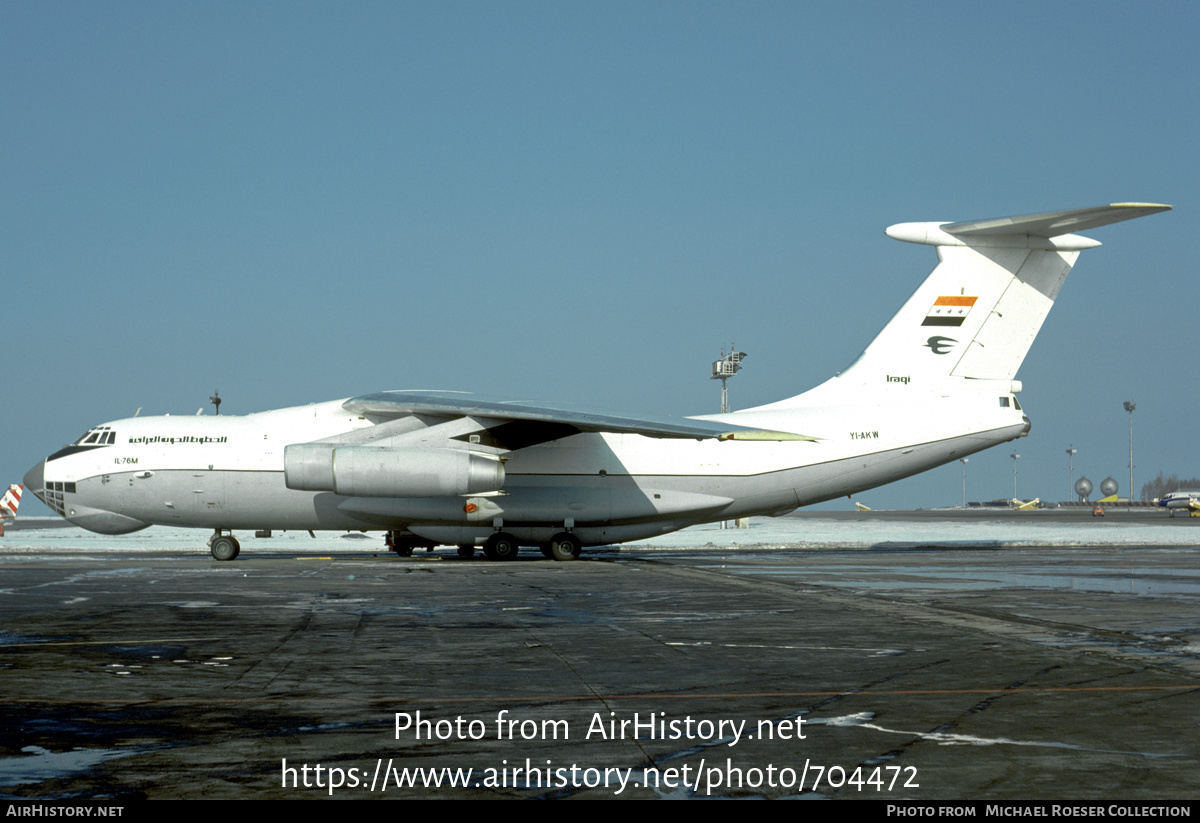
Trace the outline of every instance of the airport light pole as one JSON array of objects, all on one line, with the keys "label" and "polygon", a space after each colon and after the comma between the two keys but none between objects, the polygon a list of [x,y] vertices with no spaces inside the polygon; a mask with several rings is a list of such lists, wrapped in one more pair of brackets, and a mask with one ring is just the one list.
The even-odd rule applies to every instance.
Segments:
[{"label": "airport light pole", "polygon": [[1017,463],[1017,461],[1021,455],[1017,453],[1012,453],[1011,456],[1013,460],[1013,495],[1014,507],[1016,504],[1017,497],[1016,494]]},{"label": "airport light pole", "polygon": [[1134,498],[1133,473],[1134,469],[1133,450],[1133,413],[1136,408],[1136,403],[1132,401],[1125,401],[1123,405],[1125,410],[1129,413],[1129,484],[1128,497],[1131,505]]},{"label": "airport light pole", "polygon": [[962,507],[966,509],[966,465],[969,461],[969,458],[964,457],[959,461],[962,465]]},{"label": "airport light pole", "polygon": [[[747,357],[747,353],[737,351],[732,342],[728,356],[722,347],[721,359],[713,361],[711,379],[719,379],[721,383],[721,413],[726,414],[730,412],[728,397],[727,380],[737,374],[742,368],[741,361]],[[721,529],[728,528],[729,521],[721,521]]]},{"label": "airport light pole", "polygon": [[1067,499],[1070,500],[1070,494],[1074,494],[1073,467],[1073,457],[1077,452],[1072,445],[1065,451],[1068,455],[1069,463],[1070,493]]},{"label": "airport light pole", "polygon": [[726,414],[730,411],[727,388],[727,380],[736,374],[742,367],[740,362],[748,356],[745,352],[737,352],[731,342],[730,353],[726,355],[723,348],[720,360],[712,362],[712,370],[711,379],[719,379],[721,383],[721,412]]}]

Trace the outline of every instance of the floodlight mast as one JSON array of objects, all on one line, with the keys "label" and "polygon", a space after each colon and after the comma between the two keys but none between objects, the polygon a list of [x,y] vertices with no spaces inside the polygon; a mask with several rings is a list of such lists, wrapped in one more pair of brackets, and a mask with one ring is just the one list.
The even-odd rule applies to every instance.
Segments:
[{"label": "floodlight mast", "polygon": [[1134,470],[1133,447],[1133,413],[1136,409],[1136,403],[1132,401],[1124,401],[1123,405],[1125,410],[1129,413],[1129,482],[1128,499],[1131,506],[1133,502],[1133,476]]},{"label": "floodlight mast", "polygon": [[711,379],[721,379],[722,392],[721,397],[721,413],[726,413],[730,411],[727,388],[727,380],[733,376],[742,368],[741,361],[748,356],[746,352],[737,352],[731,342],[729,355],[725,354],[726,350],[722,349],[721,358],[712,362],[712,370]]},{"label": "floodlight mast", "polygon": [[1011,453],[1011,457],[1013,461],[1013,507],[1017,506],[1016,484],[1017,482],[1017,460],[1022,456],[1018,453]]}]

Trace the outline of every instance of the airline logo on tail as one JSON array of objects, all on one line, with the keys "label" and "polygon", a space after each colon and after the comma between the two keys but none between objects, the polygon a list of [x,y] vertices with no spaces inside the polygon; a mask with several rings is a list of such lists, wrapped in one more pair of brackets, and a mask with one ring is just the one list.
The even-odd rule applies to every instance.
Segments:
[{"label": "airline logo on tail", "polygon": [[4,522],[15,518],[20,501],[23,489],[23,485],[11,484],[7,492],[0,501],[0,522]]},{"label": "airline logo on tail", "polygon": [[978,299],[978,296],[955,296],[939,296],[935,301],[924,320],[921,326],[961,326],[965,319],[968,312]]},{"label": "airline logo on tail", "polygon": [[933,353],[939,355],[944,355],[950,352],[958,341],[952,338],[941,336],[933,336],[928,339],[924,346],[930,348]]}]

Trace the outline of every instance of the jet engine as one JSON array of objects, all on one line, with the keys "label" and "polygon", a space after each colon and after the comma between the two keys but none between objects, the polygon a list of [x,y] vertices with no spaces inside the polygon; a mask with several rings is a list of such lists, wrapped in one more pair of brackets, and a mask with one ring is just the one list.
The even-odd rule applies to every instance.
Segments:
[{"label": "jet engine", "polygon": [[325,444],[293,444],[285,448],[285,483],[289,489],[311,491],[331,491],[341,495],[360,497],[444,497],[497,491],[504,485],[505,473],[500,457],[461,449],[348,446],[341,447]]}]

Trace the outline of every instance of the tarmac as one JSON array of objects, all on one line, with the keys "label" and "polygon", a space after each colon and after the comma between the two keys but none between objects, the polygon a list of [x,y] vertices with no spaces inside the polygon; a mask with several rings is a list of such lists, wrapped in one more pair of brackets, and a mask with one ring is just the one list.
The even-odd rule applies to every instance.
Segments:
[{"label": "tarmac", "polygon": [[[577,563],[555,563],[532,551],[506,564],[456,558],[453,548],[403,559],[383,551],[377,538],[347,541],[337,552],[245,542],[238,561],[218,564],[202,551],[165,544],[127,553],[72,545],[13,552],[0,545],[0,795],[8,799],[375,798],[784,798],[1007,801],[1192,800],[1200,797],[1200,541],[1178,531],[1200,521],[1142,512],[1174,537],[1162,544],[1005,546],[938,544],[938,525],[986,515],[959,513],[812,513],[811,518],[929,522],[931,540],[860,548],[779,545],[643,545],[587,550]],[[1069,526],[1086,511],[993,512],[1001,529],[1023,515]],[[799,536],[816,520],[781,518]]]}]

